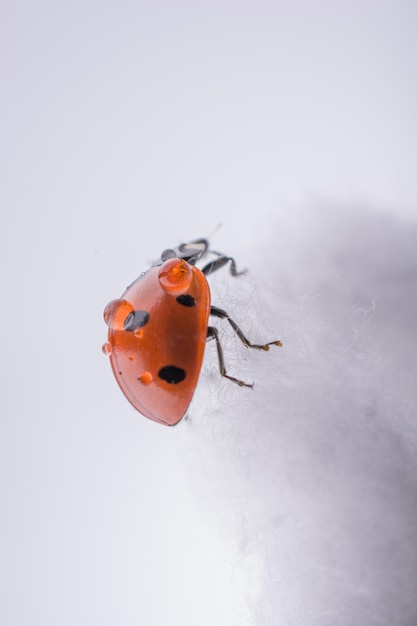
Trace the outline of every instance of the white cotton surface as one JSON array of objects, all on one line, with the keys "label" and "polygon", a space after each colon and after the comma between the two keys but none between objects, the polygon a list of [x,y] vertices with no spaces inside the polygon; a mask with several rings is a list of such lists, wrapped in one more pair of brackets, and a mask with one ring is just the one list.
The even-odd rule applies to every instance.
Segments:
[{"label": "white cotton surface", "polygon": [[[217,400],[205,411],[197,393],[190,421],[181,427],[183,437],[194,442],[189,471],[196,494],[203,493],[201,506],[220,528],[229,550],[235,578],[247,580],[233,597],[240,609],[235,623],[262,624],[415,624],[417,616],[416,575],[416,390],[417,224],[380,216],[363,208],[350,211],[318,211],[299,217],[309,225],[301,233],[297,223],[276,223],[262,241],[262,255],[255,259],[250,277],[227,279],[227,291],[232,291],[233,313],[254,340],[261,341],[281,337],[285,346],[254,355],[235,340],[227,338],[229,372],[255,382],[254,392],[222,382]],[[211,370],[205,385],[215,386]]]}]

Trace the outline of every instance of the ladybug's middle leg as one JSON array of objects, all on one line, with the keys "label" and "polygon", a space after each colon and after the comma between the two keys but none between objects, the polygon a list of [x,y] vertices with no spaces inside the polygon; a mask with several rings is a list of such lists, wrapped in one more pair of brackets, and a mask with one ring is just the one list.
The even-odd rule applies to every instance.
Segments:
[{"label": "ladybug's middle leg", "polygon": [[226,311],[215,306],[211,306],[210,311],[210,315],[223,319],[227,320],[243,344],[247,347],[268,351],[271,345],[282,346],[282,342],[279,340],[272,341],[262,345],[260,344],[254,344],[250,342],[236,323],[229,315]]}]

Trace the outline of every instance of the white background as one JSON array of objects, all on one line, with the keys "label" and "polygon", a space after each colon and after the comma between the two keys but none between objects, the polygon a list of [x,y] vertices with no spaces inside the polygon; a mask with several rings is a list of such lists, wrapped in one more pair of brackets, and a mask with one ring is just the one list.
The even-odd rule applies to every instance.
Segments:
[{"label": "white background", "polygon": [[[277,625],[281,626],[415,625],[417,617],[415,398],[417,192],[416,173],[416,4],[408,1],[272,2],[45,2],[1,2],[1,232],[2,342],[0,623],[7,625]],[[221,223],[212,246],[236,257],[239,265],[250,269],[246,277],[215,276],[213,298],[256,340],[283,339],[284,348],[252,355],[220,324],[229,372],[256,384],[253,393],[219,379],[214,346],[210,345],[188,420],[169,430],[137,415],[120,393],[100,348],[107,335],[101,312],[166,247],[209,234]]]}]

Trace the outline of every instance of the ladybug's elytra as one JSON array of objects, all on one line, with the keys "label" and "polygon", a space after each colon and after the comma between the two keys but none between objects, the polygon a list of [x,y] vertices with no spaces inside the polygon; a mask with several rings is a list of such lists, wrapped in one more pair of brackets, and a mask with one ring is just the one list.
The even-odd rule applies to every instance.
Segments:
[{"label": "ladybug's elytra", "polygon": [[[230,263],[230,272],[234,277],[239,275],[233,258],[210,250],[207,239],[200,239],[164,251],[159,259],[148,271],[141,274],[127,289],[120,299],[112,300],[104,309],[104,318],[108,328],[108,340],[103,346],[103,352],[109,355],[115,377],[123,393],[135,409],[150,419],[166,425],[176,425],[186,413],[196,387],[201,367],[206,341],[212,339],[216,341],[220,374],[240,386],[254,386],[227,374],[217,329],[209,325],[209,316],[226,319],[246,347],[268,350],[270,345],[283,345],[277,340],[261,345],[251,343],[236,324],[224,310],[211,305],[209,287],[206,276]],[[201,270],[194,264],[209,252],[217,258],[207,263]]]}]

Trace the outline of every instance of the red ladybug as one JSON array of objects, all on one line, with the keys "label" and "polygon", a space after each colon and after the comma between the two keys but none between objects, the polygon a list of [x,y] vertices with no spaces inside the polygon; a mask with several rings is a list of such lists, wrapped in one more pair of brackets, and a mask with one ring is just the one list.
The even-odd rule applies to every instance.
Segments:
[{"label": "red ladybug", "polygon": [[[216,328],[208,325],[210,316],[226,319],[245,346],[268,351],[270,345],[282,346],[281,341],[273,341],[263,345],[252,344],[225,311],[211,305],[209,287],[206,276],[229,263],[231,274],[235,276],[239,275],[233,258],[209,250],[209,242],[205,239],[200,239],[164,251],[158,261],[130,285],[121,298],[111,301],[104,310],[104,319],[108,327],[108,340],[103,346],[103,352],[109,356],[114,375],[122,391],[131,404],[146,417],[166,425],[176,425],[185,414],[195,391],[201,367],[206,341],[213,338],[216,342],[220,374],[241,386],[254,387],[228,374],[225,368],[222,349]],[[210,252],[217,257],[200,269],[194,263]]]}]

